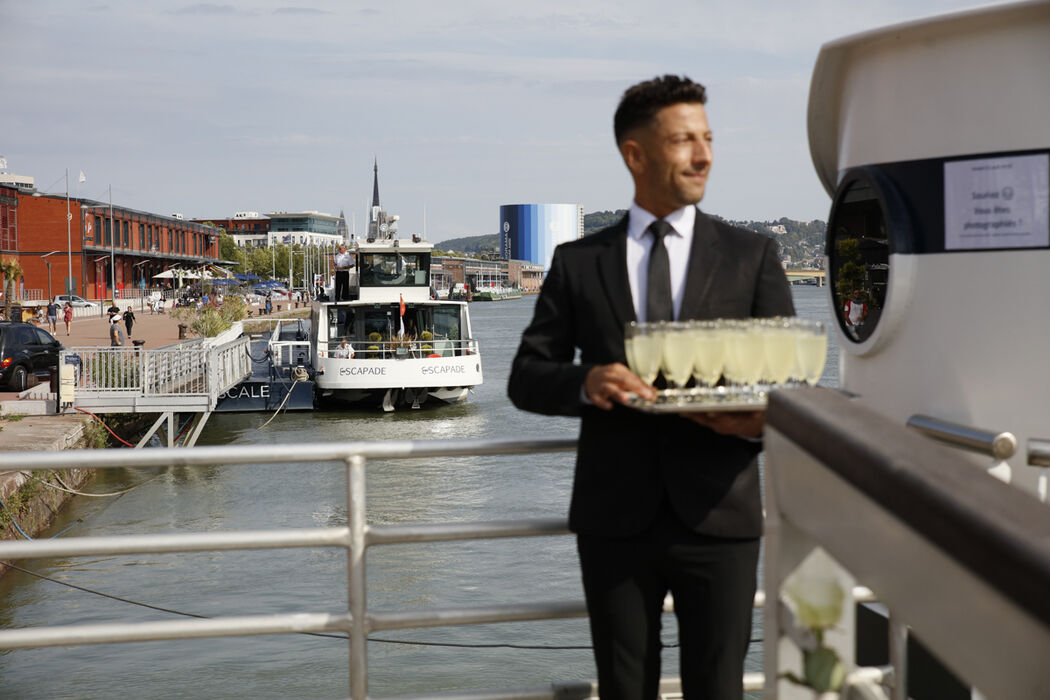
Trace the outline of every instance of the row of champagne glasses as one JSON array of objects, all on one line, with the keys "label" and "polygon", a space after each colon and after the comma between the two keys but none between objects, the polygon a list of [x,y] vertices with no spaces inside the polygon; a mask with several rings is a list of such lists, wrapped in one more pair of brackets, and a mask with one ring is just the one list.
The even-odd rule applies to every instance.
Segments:
[{"label": "row of champagne glasses", "polygon": [[756,319],[643,323],[631,322],[626,327],[626,354],[629,366],[646,383],[652,384],[661,371],[671,390],[682,390],[692,377],[698,388],[715,387],[722,379],[729,386],[743,391],[796,382],[814,384],[820,379],[826,359],[827,345],[823,322],[791,317],[762,318]]}]

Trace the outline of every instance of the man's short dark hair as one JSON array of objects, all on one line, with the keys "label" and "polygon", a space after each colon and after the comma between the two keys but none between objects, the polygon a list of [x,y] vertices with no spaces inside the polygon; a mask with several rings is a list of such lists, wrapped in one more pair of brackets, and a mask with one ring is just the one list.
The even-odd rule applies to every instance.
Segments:
[{"label": "man's short dark hair", "polygon": [[637,84],[627,89],[622,97],[614,116],[614,132],[617,145],[621,144],[631,130],[649,123],[660,109],[672,105],[682,103],[706,103],[706,91],[704,86],[684,76],[664,75]]}]

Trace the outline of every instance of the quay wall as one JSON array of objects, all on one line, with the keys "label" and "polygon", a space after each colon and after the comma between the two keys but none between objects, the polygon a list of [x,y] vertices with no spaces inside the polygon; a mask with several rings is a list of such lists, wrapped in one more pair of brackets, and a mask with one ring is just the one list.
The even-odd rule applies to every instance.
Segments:
[{"label": "quay wall", "polygon": [[[91,471],[81,469],[27,472],[18,471],[17,459],[5,458],[0,466],[0,497],[5,505],[0,507],[0,537],[6,540],[24,539],[18,528],[30,537],[36,537],[48,528],[62,507],[73,495],[61,489],[78,490],[91,476]],[[98,431],[92,425],[91,419],[84,415],[66,416],[45,415],[41,416],[27,416],[19,420],[0,420],[0,451],[9,455],[24,451],[59,450],[96,446]],[[9,569],[0,561],[0,577]]]}]

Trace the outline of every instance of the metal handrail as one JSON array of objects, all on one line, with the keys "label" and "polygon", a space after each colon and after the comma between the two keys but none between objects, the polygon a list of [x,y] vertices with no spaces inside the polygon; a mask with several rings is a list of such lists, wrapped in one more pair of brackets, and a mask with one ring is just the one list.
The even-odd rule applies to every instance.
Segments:
[{"label": "metal handrail", "polygon": [[305,632],[346,632],[350,638],[349,671],[352,697],[356,700],[367,698],[367,634],[374,630],[577,617],[587,615],[582,601],[538,602],[476,608],[370,613],[366,607],[366,548],[382,544],[502,537],[547,536],[568,533],[565,519],[545,519],[508,522],[369,526],[365,518],[365,459],[529,454],[575,450],[575,438],[523,440],[403,441],[378,443],[356,442],[120,450],[83,450],[59,452],[0,453],[0,463],[17,463],[26,471],[73,468],[184,467],[223,464],[259,464],[342,461],[347,467],[347,527],[296,529],[277,531],[242,531],[71,538],[57,540],[0,542],[0,560],[75,556],[304,547],[340,547],[347,551],[349,602],[348,610],[121,624],[70,625],[0,631],[0,648],[21,648],[117,642]]},{"label": "metal handrail", "polygon": [[998,460],[1007,460],[1015,454],[1018,446],[1016,437],[1010,432],[997,432],[942,420],[928,415],[917,414],[908,418],[907,425],[929,436],[951,445],[991,456]]},{"label": "metal handrail", "polygon": [[[313,443],[290,445],[267,445],[16,453],[20,468],[26,471],[77,468],[180,467],[340,461],[347,465],[347,526],[333,527],[88,537],[25,541],[0,541],[0,560],[17,559],[321,547],[338,547],[348,551],[349,610],[333,612],[308,612],[121,624],[68,625],[0,631],[0,648],[33,648],[70,645],[313,632],[343,632],[351,636],[349,667],[353,698],[367,697],[367,662],[365,641],[371,631],[517,621],[586,617],[583,601],[548,601],[479,607],[369,612],[366,607],[365,551],[379,545],[516,537],[553,536],[569,533],[564,517],[501,521],[384,525],[368,525],[365,518],[364,465],[368,458],[405,458],[527,454],[573,451],[577,441],[571,437],[546,439]],[[546,700],[591,697],[597,690],[592,681],[576,681],[510,691],[473,692],[456,695],[465,698],[533,698]],[[762,690],[762,674],[746,673],[743,680],[745,690]],[[857,586],[852,593],[857,601],[874,600],[871,590]],[[761,589],[755,595],[754,605],[760,609],[767,601]],[[0,464],[16,458],[12,453],[0,453]],[[668,595],[663,610],[673,612],[673,600]],[[673,686],[677,679],[664,679]]]}]

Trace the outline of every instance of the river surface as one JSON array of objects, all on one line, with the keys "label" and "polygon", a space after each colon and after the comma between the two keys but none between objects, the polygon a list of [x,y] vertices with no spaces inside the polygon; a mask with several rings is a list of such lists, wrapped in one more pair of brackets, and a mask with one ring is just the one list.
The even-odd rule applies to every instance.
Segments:
[{"label": "river surface", "polygon": [[[103,645],[0,652],[0,698],[346,698],[349,693],[347,641],[303,634]],[[106,470],[84,489],[102,494],[140,485],[119,498],[75,498],[47,535],[78,536],[330,526],[346,524],[344,467],[329,462],[154,470]],[[345,554],[332,549],[31,560],[18,564],[58,581],[175,611],[206,616],[346,611]],[[515,409],[506,397],[506,379],[521,332],[531,318],[535,296],[519,300],[471,304],[472,325],[482,349],[484,381],[463,405],[388,414],[373,411],[288,413],[261,429],[266,414],[216,414],[198,440],[203,445],[298,443],[318,441],[576,436],[577,420],[532,415]],[[585,619],[374,633],[369,644],[370,695],[377,697],[424,691],[507,688],[594,677],[589,649],[589,637]],[[369,608],[387,610],[438,608],[548,600],[582,600],[573,539],[543,538],[374,547],[368,553]],[[574,455],[556,454],[521,457],[376,460],[367,464],[368,516],[372,523],[406,523],[566,516]],[[0,581],[0,627],[179,619],[177,615],[140,607],[13,571]],[[825,289],[793,286],[799,316],[829,321]],[[835,332],[829,328],[830,346],[823,384],[837,384],[838,358]],[[677,674],[677,649],[664,652],[664,673]],[[665,616],[665,642],[675,642],[673,616]],[[761,670],[760,645],[756,644],[747,670]],[[511,643],[535,648],[439,646]]]}]

